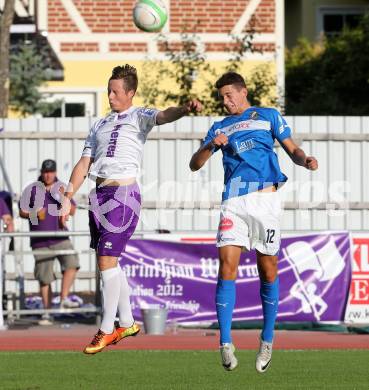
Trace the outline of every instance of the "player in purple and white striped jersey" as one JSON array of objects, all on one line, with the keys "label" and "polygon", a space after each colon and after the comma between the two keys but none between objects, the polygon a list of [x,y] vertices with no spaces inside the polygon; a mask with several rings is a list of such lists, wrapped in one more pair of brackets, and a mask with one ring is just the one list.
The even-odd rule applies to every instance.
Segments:
[{"label": "player in purple and white striped jersey", "polygon": [[[141,203],[140,191],[136,180],[140,172],[143,150],[148,134],[153,127],[174,121],[192,112],[201,111],[201,104],[196,100],[191,100],[184,106],[168,108],[162,111],[139,107],[134,107],[132,101],[137,88],[138,80],[135,67],[125,65],[114,68],[108,84],[108,95],[111,113],[94,124],[86,140],[82,156],[72,171],[69,187],[65,194],[63,222],[68,218],[68,201],[79,188],[88,174],[96,181],[96,188],[91,192],[89,218],[91,237],[91,247],[96,250],[102,281],[103,305],[103,316],[100,328],[89,345],[83,351],[88,354],[98,353],[107,345],[118,342],[125,337],[137,334],[139,329],[132,316],[127,280],[118,263],[118,258],[124,250],[138,223]],[[113,324],[118,309],[119,315],[119,323]]]}]

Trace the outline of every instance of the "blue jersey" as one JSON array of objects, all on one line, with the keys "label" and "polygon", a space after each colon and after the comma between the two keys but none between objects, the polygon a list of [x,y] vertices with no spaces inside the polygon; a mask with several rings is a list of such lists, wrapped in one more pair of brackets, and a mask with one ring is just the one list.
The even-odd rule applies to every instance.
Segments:
[{"label": "blue jersey", "polygon": [[273,150],[275,138],[280,142],[291,136],[291,130],[284,119],[276,109],[270,108],[262,108],[250,107],[240,115],[232,115],[225,118],[221,121],[215,122],[208,132],[204,140],[204,145],[208,143],[219,134],[222,133],[228,137],[228,144],[219,148],[214,149],[214,151],[221,149],[223,154],[224,180],[224,189],[222,199],[225,200],[232,197],[241,196],[279,183],[283,183],[287,181],[287,177],[281,172],[276,154]]}]

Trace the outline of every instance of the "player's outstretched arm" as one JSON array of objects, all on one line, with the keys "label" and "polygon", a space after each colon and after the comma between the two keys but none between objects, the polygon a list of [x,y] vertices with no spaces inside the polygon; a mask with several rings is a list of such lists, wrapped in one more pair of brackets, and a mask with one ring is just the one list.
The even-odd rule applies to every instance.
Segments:
[{"label": "player's outstretched arm", "polygon": [[300,148],[295,143],[291,138],[286,138],[281,144],[283,148],[295,164],[302,166],[310,170],[318,170],[318,162],[315,157],[311,156],[306,156],[305,152]]},{"label": "player's outstretched arm", "polygon": [[196,113],[202,111],[202,105],[198,100],[194,99],[189,101],[189,102],[182,106],[176,107],[170,107],[164,110],[159,112],[156,117],[156,124],[161,125],[175,121],[188,114],[192,112]]},{"label": "player's outstretched arm", "polygon": [[199,150],[194,153],[189,164],[191,171],[196,171],[200,169],[212,155],[215,149],[219,148],[228,144],[228,138],[225,134],[220,134],[206,144],[199,148]]}]

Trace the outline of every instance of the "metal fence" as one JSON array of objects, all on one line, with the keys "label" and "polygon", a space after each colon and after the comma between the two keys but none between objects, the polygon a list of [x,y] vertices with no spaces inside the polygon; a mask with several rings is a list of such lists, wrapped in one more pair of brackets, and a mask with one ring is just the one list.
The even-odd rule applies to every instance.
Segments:
[{"label": "metal fence", "polygon": [[[96,295],[94,300],[95,304],[88,307],[82,307],[74,309],[57,308],[49,309],[34,309],[26,308],[26,301],[27,281],[36,282],[34,276],[33,272],[25,272],[23,259],[25,255],[29,254],[36,255],[50,255],[50,257],[59,255],[74,254],[80,255],[83,253],[95,258],[95,253],[91,250],[80,251],[74,250],[41,250],[25,251],[17,249],[17,239],[24,237],[45,237],[49,236],[58,237],[74,237],[89,236],[89,232],[75,232],[55,231],[46,232],[22,232],[8,233],[0,232],[1,256],[0,260],[2,265],[1,270],[0,281],[3,291],[3,296],[6,295],[6,307],[4,312],[9,322],[24,315],[31,315],[48,313],[56,314],[91,313],[97,315],[100,313],[99,300],[99,285],[95,267],[91,267],[95,271],[78,271],[75,281],[84,280],[94,281],[94,288],[90,291]],[[10,256],[13,260],[14,269],[10,271],[7,267],[4,261],[4,256]],[[11,238],[15,240],[14,250],[9,250],[6,248],[7,238]],[[57,280],[60,280],[62,276],[60,272],[56,272]],[[56,293],[60,292],[60,285],[59,292],[57,288]]]},{"label": "metal fence", "polygon": [[[276,148],[282,169],[290,179],[281,191],[286,204],[281,228],[286,231],[347,230],[363,231],[369,229],[369,176],[365,174],[369,163],[369,117],[301,117],[286,117],[294,132],[294,137],[306,152],[319,158],[320,168],[315,173],[293,165],[281,147]],[[181,231],[194,232],[215,232],[218,222],[217,206],[221,197],[223,173],[220,153],[216,153],[208,164],[196,173],[190,172],[188,165],[191,155],[200,146],[200,141],[213,122],[220,118],[196,117],[186,117],[174,123],[155,127],[151,133],[145,147],[141,185],[143,205],[138,231],[154,231],[158,229],[166,229],[175,232]],[[48,157],[57,160],[59,179],[67,181],[73,166],[79,158],[88,129],[96,118],[28,118],[0,120],[0,151],[14,191],[18,197],[25,186],[37,179],[41,162]],[[93,183],[87,180],[77,195],[78,207],[75,217],[71,218],[70,227],[73,231],[88,231],[87,196]],[[75,249],[80,253],[81,272],[95,272],[95,261],[88,252],[89,239],[86,235],[72,238]],[[34,260],[30,250],[28,237],[18,238],[17,250],[22,256],[25,276],[33,273]],[[94,279],[80,279],[74,286],[77,291],[95,291]],[[6,268],[11,275],[15,273],[15,261],[8,253],[5,259]],[[37,282],[26,278],[26,291],[38,292]],[[17,219],[17,231],[28,231],[28,221]],[[0,176],[0,188],[6,189],[5,178]],[[9,289],[15,288],[15,283],[9,282]]]}]

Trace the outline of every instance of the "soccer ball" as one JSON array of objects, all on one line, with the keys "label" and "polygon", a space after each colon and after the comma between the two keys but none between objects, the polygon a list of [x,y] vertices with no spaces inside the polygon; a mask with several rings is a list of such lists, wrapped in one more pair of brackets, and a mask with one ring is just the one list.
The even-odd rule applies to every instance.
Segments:
[{"label": "soccer ball", "polygon": [[136,4],[133,10],[133,19],[136,26],[140,29],[147,32],[153,32],[160,31],[166,23],[168,16],[166,7],[162,0],[139,0]]}]

